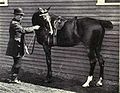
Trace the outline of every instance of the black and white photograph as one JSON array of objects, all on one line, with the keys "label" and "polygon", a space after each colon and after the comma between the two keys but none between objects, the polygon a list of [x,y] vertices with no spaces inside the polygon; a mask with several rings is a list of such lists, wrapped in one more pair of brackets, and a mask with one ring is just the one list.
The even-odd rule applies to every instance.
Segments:
[{"label": "black and white photograph", "polygon": [[0,93],[120,93],[120,75],[119,48],[120,43],[119,42],[120,38],[119,34],[120,28],[120,0],[0,0]]}]

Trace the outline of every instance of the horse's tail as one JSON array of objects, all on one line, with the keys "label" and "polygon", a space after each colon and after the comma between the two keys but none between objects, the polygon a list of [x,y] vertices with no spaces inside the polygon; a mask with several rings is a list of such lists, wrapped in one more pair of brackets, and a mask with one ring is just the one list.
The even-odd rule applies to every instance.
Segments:
[{"label": "horse's tail", "polygon": [[109,21],[103,20],[99,20],[102,26],[105,28],[110,30],[113,29],[113,24]]}]

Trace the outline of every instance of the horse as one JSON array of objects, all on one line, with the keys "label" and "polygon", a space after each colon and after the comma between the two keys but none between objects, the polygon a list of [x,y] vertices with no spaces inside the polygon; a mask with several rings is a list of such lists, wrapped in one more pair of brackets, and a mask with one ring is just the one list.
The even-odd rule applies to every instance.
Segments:
[{"label": "horse", "polygon": [[40,8],[35,12],[32,17],[32,24],[35,25],[39,25],[40,27],[41,28],[37,31],[35,31],[37,42],[42,45],[45,53],[46,59],[47,69],[46,82],[50,82],[52,77],[51,58],[51,48],[55,46],[64,47],[72,47],[79,44],[79,42],[83,42],[83,43],[87,50],[88,54],[89,61],[90,63],[90,67],[89,74],[86,81],[82,86],[83,87],[88,87],[90,86],[90,82],[93,80],[93,76],[95,67],[97,60],[99,63],[100,69],[99,78],[98,82],[96,84],[97,86],[101,86],[103,85],[104,71],[104,64],[105,62],[102,56],[101,52],[101,48],[106,29],[111,30],[112,30],[113,26],[113,25],[110,21],[104,20],[100,20],[88,17],[80,18],[75,17],[73,18],[67,18],[60,16],[55,15],[49,12],[49,9],[51,8],[46,9]]}]

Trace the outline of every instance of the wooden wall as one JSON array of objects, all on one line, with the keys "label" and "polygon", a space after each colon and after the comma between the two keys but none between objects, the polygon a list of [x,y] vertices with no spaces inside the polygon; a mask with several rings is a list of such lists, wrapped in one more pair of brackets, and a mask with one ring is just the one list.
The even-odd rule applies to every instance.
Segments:
[{"label": "wooden wall", "polygon": [[[22,7],[25,13],[25,15],[22,24],[24,26],[31,26],[31,18],[33,14],[37,9],[38,7],[47,8],[51,5],[52,5],[50,12],[54,13],[54,14],[63,16],[68,17],[79,16],[80,18],[84,17],[88,17],[105,20],[111,20],[114,26],[113,30],[109,31],[106,31],[105,37],[103,42],[102,51],[103,56],[106,62],[105,65],[105,72],[104,76],[105,80],[109,80],[113,82],[118,82],[118,78],[119,72],[118,68],[119,64],[119,21],[120,13],[119,6],[96,6],[96,0],[9,0],[9,6],[5,7],[0,7],[0,65],[7,66],[11,67],[12,63],[13,65],[12,58],[5,55],[7,45],[9,37],[9,33],[8,32],[10,20],[12,19],[13,15],[13,9],[17,7]],[[89,71],[89,62],[87,56],[87,52],[84,46],[83,46],[81,42],[80,44],[74,47],[56,47],[52,48],[52,62],[53,76],[55,76],[64,77],[69,79],[74,78],[81,80],[80,79],[85,81]],[[44,52],[41,45],[39,45],[36,41],[35,49],[33,55],[26,55],[23,59],[23,69],[26,70],[33,71],[39,73],[39,71],[45,73],[46,73],[46,68],[45,57]],[[95,77],[98,77],[99,69],[98,62],[96,68],[95,73]],[[32,34],[26,36],[27,43],[29,43],[31,38],[32,38]]]}]

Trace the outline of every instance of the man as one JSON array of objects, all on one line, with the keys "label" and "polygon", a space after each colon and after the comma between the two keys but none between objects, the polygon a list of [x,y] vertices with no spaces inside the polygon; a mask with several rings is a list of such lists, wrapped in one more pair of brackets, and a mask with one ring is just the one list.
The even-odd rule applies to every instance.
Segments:
[{"label": "man", "polygon": [[14,10],[14,17],[10,23],[9,34],[9,40],[7,49],[6,54],[6,55],[11,56],[13,57],[14,63],[12,67],[11,72],[9,79],[7,79],[8,82],[19,83],[18,77],[19,71],[21,67],[21,60],[24,54],[24,46],[25,48],[24,43],[24,35],[27,33],[35,31],[33,30],[38,30],[40,26],[38,26],[38,25],[26,28],[24,28],[21,26],[21,22],[23,18],[24,14],[23,10],[21,9],[23,8],[17,8],[15,9]]}]

